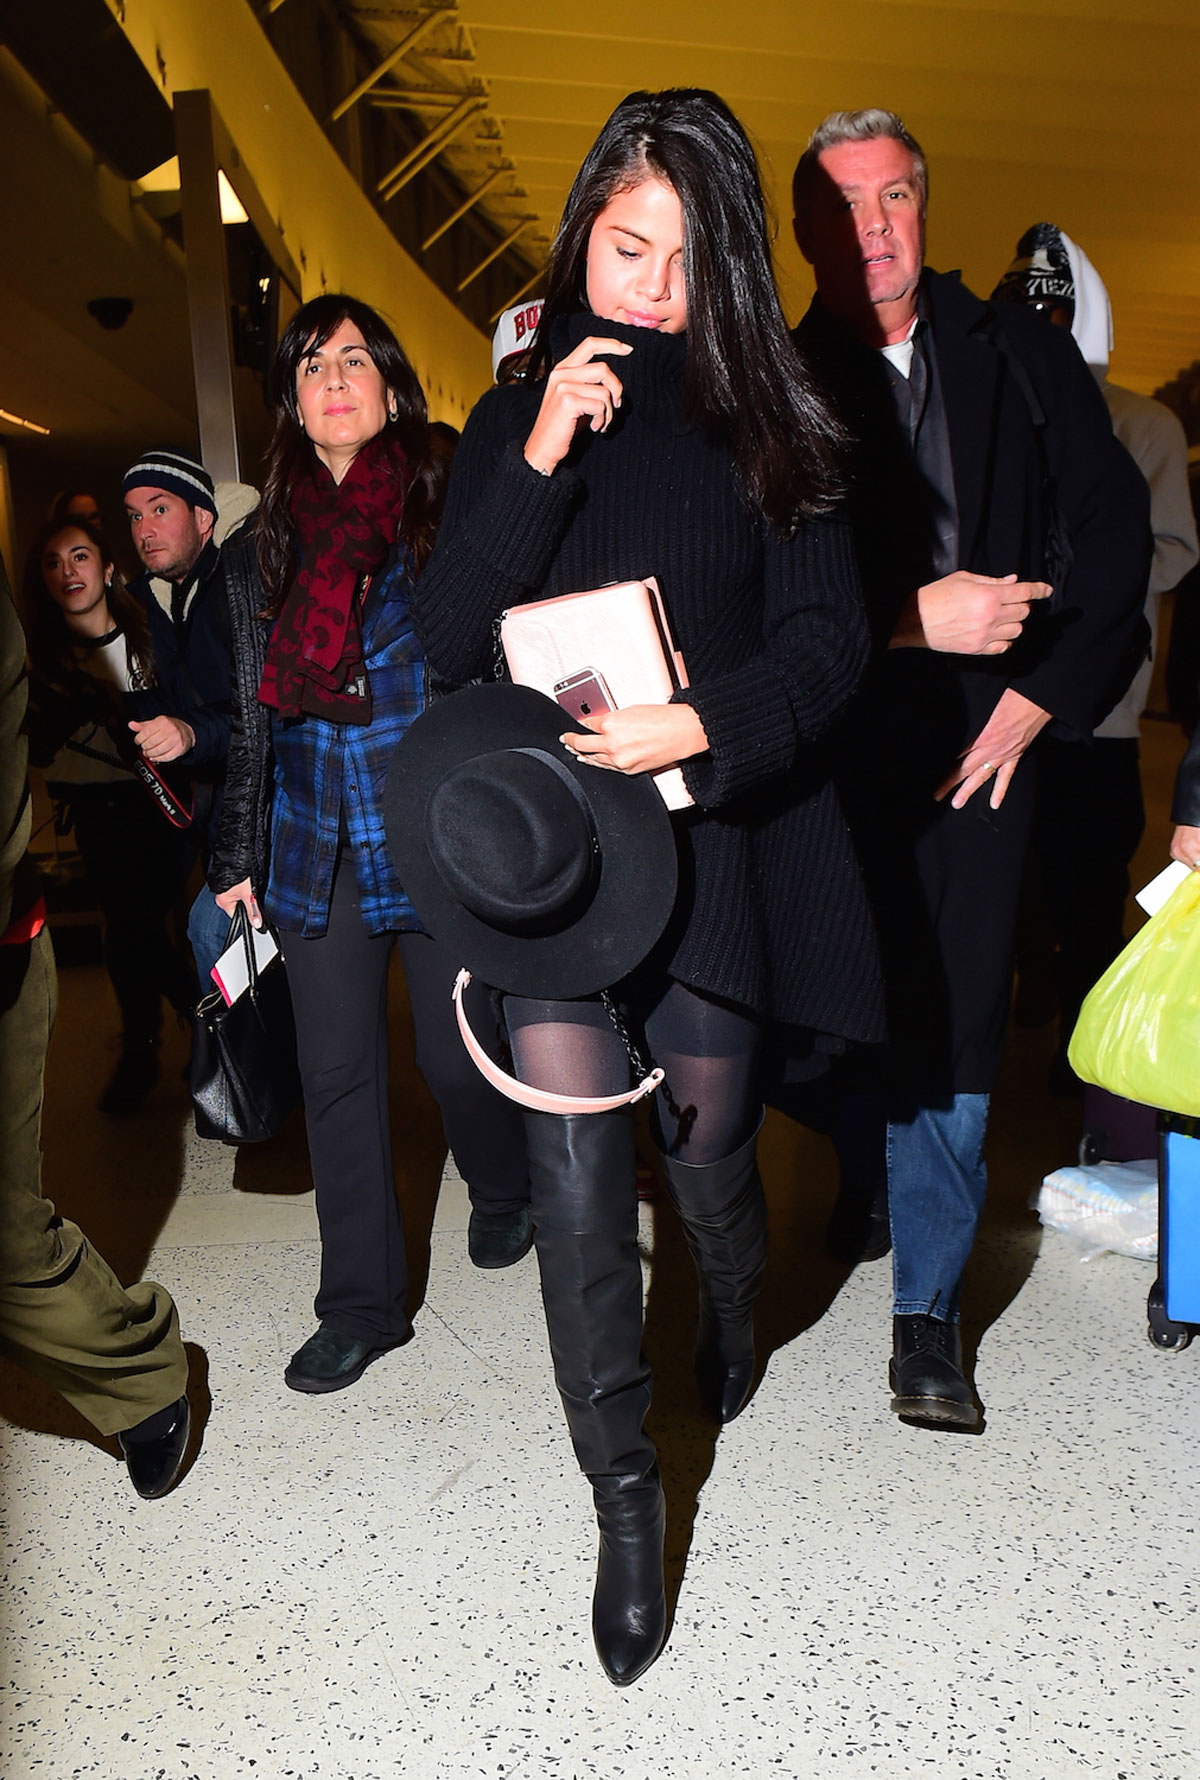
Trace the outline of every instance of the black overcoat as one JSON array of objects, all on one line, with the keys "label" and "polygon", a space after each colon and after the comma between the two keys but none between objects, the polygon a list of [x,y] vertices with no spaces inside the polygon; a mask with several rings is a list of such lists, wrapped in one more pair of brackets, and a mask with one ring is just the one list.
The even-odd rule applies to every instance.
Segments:
[{"label": "black overcoat", "polygon": [[1054,733],[1084,739],[1117,701],[1144,656],[1148,639],[1141,613],[1152,545],[1146,483],[1114,436],[1104,400],[1068,334],[1020,307],[985,305],[952,274],[925,273],[920,300],[945,406],[959,524],[959,568],[1056,582],[1053,599],[1035,607],[1020,641],[1001,657],[970,657],[886,646],[912,590],[931,579],[929,497],[898,424],[882,355],[848,337],[815,302],[797,333],[856,437],[851,506],[863,585],[875,646],[871,671],[843,732],[844,791],[883,937],[892,1036],[885,1080],[927,1098],[952,1092],[989,1092],[1003,1046],[1013,929],[1031,812],[1034,761],[1023,760],[999,811],[991,811],[984,790],[957,812],[933,793],[980,732],[1005,688],[1012,686],[1052,715]]},{"label": "black overcoat", "polygon": [[1200,826],[1200,727],[1196,727],[1177,772],[1170,817],[1174,823],[1190,826]]}]

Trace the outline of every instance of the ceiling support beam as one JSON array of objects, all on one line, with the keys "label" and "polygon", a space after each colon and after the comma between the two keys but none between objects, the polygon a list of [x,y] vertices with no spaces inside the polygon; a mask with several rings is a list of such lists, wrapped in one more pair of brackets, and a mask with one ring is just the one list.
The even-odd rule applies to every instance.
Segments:
[{"label": "ceiling support beam", "polygon": [[389,201],[418,173],[477,115],[486,108],[486,98],[473,94],[465,96],[455,108],[435,125],[426,136],[409,151],[378,183],[376,189],[384,202]]},{"label": "ceiling support beam", "polygon": [[213,136],[218,163],[236,197],[241,204],[278,271],[299,299],[302,290],[301,275],[287,247],[278,223],[271,215],[233,139],[214,105],[211,109]]},{"label": "ceiling support beam", "polygon": [[451,9],[441,8],[427,14],[413,26],[400,43],[331,113],[327,123],[332,124],[342,117],[411,51],[420,40],[435,24],[453,15]]},{"label": "ceiling support beam", "polygon": [[452,106],[463,97],[463,88],[427,89],[409,89],[390,86],[371,92],[370,103],[378,109],[398,108],[411,109],[430,109],[443,106]]},{"label": "ceiling support beam", "polygon": [[175,130],[180,169],[187,294],[202,462],[215,480],[240,480],[233,384],[233,352],[226,250],[220,207],[216,137],[211,96],[207,89],[176,92],[174,99]]},{"label": "ceiling support beam", "polygon": [[507,165],[502,165],[494,170],[474,192],[448,217],[434,230],[422,244],[421,251],[426,252],[451,228],[468,213],[471,209],[486,193],[492,189],[504,174],[510,170]]},{"label": "ceiling support beam", "polygon": [[536,218],[530,216],[523,219],[496,248],[459,282],[456,289],[459,295],[514,243]]},{"label": "ceiling support beam", "polygon": [[510,295],[500,307],[489,317],[489,325],[494,325],[505,311],[518,303],[544,276],[545,268],[543,267],[536,272],[515,292]]}]

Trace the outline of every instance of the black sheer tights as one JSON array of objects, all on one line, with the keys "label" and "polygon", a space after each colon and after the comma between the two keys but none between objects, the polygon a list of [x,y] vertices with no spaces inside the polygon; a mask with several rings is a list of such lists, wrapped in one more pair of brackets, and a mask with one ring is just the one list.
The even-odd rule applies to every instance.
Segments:
[{"label": "black sheer tights", "polygon": [[[671,981],[648,1004],[624,1011],[654,1059],[666,1072],[665,1084],[654,1097],[653,1108],[659,1142],[668,1154],[694,1166],[718,1161],[739,1148],[754,1132],[761,1108],[756,1079],[761,1029],[753,1015]],[[627,1053],[603,1006],[596,1000],[565,1002],[529,1001],[510,996],[505,998],[505,1012],[516,1073],[522,1081],[552,1093],[579,1096],[603,1096],[621,1093],[631,1084]]]}]

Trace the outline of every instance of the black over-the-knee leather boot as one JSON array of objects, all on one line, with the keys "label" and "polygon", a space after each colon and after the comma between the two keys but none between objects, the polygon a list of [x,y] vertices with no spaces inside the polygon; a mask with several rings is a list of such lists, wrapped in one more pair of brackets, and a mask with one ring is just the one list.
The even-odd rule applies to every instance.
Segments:
[{"label": "black over-the-knee leather boot", "polygon": [[665,1596],[663,1574],[664,1501],[654,1446],[642,1428],[651,1397],[651,1374],[642,1351],[643,1293],[638,1243],[633,1114],[625,1110],[589,1116],[526,1112],[535,1243],[555,1374],[579,1464],[592,1483],[599,1531],[599,1552],[592,1627],[600,1662],[613,1682],[623,1686],[637,1679],[656,1658],[665,1638]]},{"label": "black over-the-knee leather boot", "polygon": [[755,1372],[753,1309],[762,1281],[766,1256],[766,1203],[756,1161],[757,1132],[733,1154],[711,1164],[694,1165],[661,1154],[669,1194],[681,1218],[700,1283],[700,1302],[696,1365],[701,1391],[710,1410],[723,1424],[735,1418],[749,1399]]}]

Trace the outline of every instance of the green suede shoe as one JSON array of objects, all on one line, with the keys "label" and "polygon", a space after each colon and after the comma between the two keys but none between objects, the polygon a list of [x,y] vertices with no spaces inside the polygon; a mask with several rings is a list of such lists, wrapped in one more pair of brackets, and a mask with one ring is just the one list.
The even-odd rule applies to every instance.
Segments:
[{"label": "green suede shoe", "polygon": [[485,1213],[472,1208],[468,1231],[468,1251],[471,1262],[478,1268],[492,1270],[511,1266],[528,1254],[533,1242],[533,1230],[530,1206],[526,1204],[508,1213]]}]

